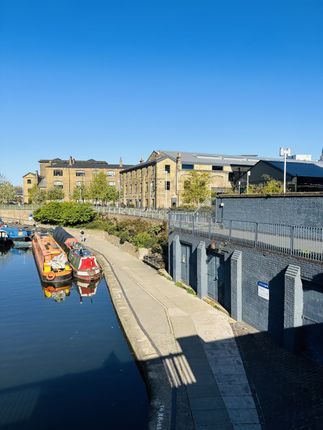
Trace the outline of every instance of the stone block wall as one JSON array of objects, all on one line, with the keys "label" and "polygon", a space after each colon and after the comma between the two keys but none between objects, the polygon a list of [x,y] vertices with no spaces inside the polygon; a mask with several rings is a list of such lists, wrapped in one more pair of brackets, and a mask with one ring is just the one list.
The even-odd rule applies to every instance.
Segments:
[{"label": "stone block wall", "polygon": [[216,216],[218,221],[227,220],[235,220],[256,222],[263,223],[273,223],[289,225],[323,227],[323,194],[316,195],[306,194],[297,194],[284,197],[285,196],[265,197],[263,196],[219,197],[216,202]]}]

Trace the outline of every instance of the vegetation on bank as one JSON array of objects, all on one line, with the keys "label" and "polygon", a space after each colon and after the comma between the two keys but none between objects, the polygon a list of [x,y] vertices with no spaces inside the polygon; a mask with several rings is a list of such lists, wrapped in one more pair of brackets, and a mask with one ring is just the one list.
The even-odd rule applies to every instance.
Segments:
[{"label": "vegetation on bank", "polygon": [[50,202],[46,204],[35,210],[33,215],[35,220],[44,224],[57,224],[67,226],[75,226],[84,223],[90,222],[95,219],[96,213],[93,209],[91,205],[86,203],[66,202]]},{"label": "vegetation on bank", "polygon": [[153,254],[154,253],[164,255],[167,253],[167,245],[168,241],[167,232],[167,226],[166,222],[157,224],[153,224],[142,219],[136,219],[119,221],[115,218],[109,218],[98,215],[95,220],[87,224],[81,226],[88,229],[97,229],[105,231],[110,234],[120,238],[120,243],[128,242],[139,248],[143,247],[146,248],[151,248]]}]

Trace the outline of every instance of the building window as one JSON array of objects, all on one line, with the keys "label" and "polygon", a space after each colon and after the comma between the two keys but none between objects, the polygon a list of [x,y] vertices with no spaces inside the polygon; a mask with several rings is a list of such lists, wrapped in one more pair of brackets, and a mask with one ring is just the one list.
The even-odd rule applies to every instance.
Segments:
[{"label": "building window", "polygon": [[59,181],[55,181],[54,183],[54,187],[57,188],[63,189],[63,182]]},{"label": "building window", "polygon": [[194,165],[192,164],[182,164],[182,170],[194,170]]},{"label": "building window", "polygon": [[107,174],[107,176],[114,177],[115,176],[115,172],[113,171],[108,171]]},{"label": "building window", "polygon": [[113,181],[109,181],[108,184],[110,186],[115,186],[115,182]]},{"label": "building window", "polygon": [[76,171],[76,175],[77,177],[81,177],[85,176],[85,171]]},{"label": "building window", "polygon": [[165,166],[165,171],[166,173],[170,173],[170,167],[172,167],[168,164],[166,165]]},{"label": "building window", "polygon": [[27,184],[31,184],[32,183],[31,179],[27,179]]},{"label": "building window", "polygon": [[170,190],[170,181],[165,181],[165,190]]},{"label": "building window", "polygon": [[53,174],[53,176],[63,176],[63,170],[59,169],[54,169]]},{"label": "building window", "polygon": [[212,170],[215,171],[223,171],[223,166],[220,166],[212,165]]}]

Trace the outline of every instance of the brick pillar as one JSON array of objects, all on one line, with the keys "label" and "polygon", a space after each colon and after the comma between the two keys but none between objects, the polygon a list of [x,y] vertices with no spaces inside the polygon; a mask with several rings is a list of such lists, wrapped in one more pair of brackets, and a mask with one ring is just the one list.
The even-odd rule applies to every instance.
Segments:
[{"label": "brick pillar", "polygon": [[172,276],[174,281],[176,282],[181,280],[181,246],[180,242],[179,235],[175,235],[172,242],[173,250],[173,271]]},{"label": "brick pillar", "polygon": [[301,327],[303,324],[302,318],[303,310],[303,290],[301,278],[301,271],[299,266],[289,265],[285,273],[284,280],[284,345],[287,349],[293,352],[296,352],[298,339],[297,332],[297,327]]},{"label": "brick pillar", "polygon": [[203,298],[203,297],[207,296],[207,258],[206,251],[205,242],[201,241],[198,246],[197,249],[197,294],[199,298]]},{"label": "brick pillar", "polygon": [[242,252],[235,250],[231,257],[231,316],[238,321],[242,321]]}]

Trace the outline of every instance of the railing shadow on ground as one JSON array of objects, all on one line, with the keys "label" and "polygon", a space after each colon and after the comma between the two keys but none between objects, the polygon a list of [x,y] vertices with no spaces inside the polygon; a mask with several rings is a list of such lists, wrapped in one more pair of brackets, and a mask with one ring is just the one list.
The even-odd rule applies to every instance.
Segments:
[{"label": "railing shadow on ground", "polygon": [[[252,408],[248,399],[251,393],[256,405],[262,428],[267,430],[294,429],[323,429],[323,367],[301,355],[296,355],[276,345],[265,332],[249,333],[241,323],[231,323],[235,337],[206,343],[198,336],[177,338],[180,352],[138,364],[146,374],[147,366],[159,373],[159,379],[154,374],[155,384],[166,385],[169,396],[162,392],[160,398],[151,397],[155,416],[149,416],[159,429],[182,429],[193,430],[207,424],[211,428],[232,428],[228,421],[235,421],[237,426],[247,420]],[[115,355],[111,354],[100,368],[41,381],[0,390],[0,427],[5,430],[50,429],[70,428],[87,429],[101,429],[102,425],[112,429],[143,429],[140,418],[136,416],[138,404],[129,404],[127,393],[137,389],[128,378],[127,366],[131,363],[120,363]],[[123,392],[123,403],[114,404],[115,389]],[[122,366],[124,376],[121,382],[116,376]],[[302,336],[303,328],[289,329]],[[240,353],[244,369],[236,352],[235,341]],[[247,374],[248,386],[243,380],[243,371]],[[321,332],[323,324],[317,324],[316,329]],[[137,396],[145,396],[139,390]],[[205,359],[208,354],[210,363]],[[164,368],[165,375],[160,372]]]}]

